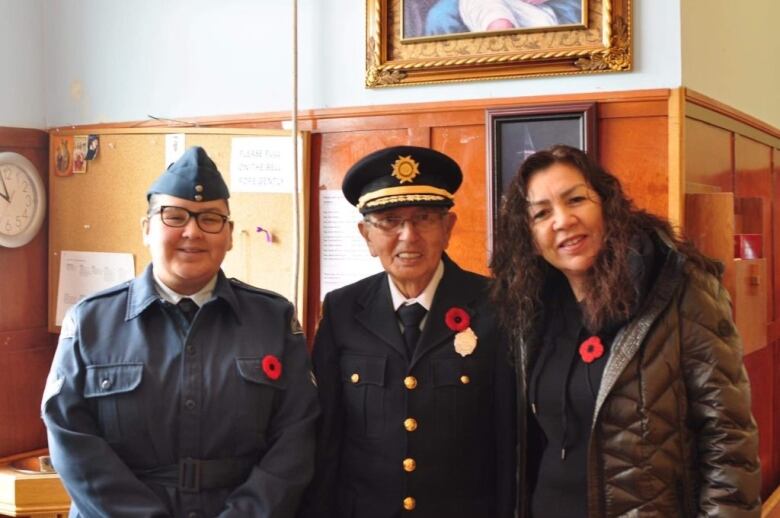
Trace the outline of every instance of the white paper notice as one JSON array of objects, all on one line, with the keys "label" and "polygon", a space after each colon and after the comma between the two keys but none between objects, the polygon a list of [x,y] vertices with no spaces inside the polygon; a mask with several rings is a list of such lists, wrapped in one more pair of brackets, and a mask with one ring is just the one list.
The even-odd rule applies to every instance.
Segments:
[{"label": "white paper notice", "polygon": [[166,134],[165,139],[165,168],[180,158],[183,154],[185,150],[185,134]]},{"label": "white paper notice", "polygon": [[134,279],[134,262],[132,254],[123,253],[85,252],[61,251],[56,314],[56,325],[61,325],[63,317],[69,308],[86,296],[128,280]]},{"label": "white paper notice", "polygon": [[292,143],[289,137],[273,136],[265,137],[238,137],[232,139],[230,172],[231,182],[231,192],[284,193],[293,193],[293,174]]},{"label": "white paper notice", "polygon": [[379,259],[372,257],[363,238],[358,231],[357,223],[363,218],[357,209],[346,201],[340,190],[322,190],[320,194],[320,295],[322,300],[328,292],[382,271],[382,267]]}]

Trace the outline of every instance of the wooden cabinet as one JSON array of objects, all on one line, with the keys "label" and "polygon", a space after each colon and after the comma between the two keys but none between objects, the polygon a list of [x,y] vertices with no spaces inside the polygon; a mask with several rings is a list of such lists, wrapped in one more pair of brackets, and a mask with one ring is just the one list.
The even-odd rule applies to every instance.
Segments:
[{"label": "wooden cabinet", "polygon": [[735,234],[758,234],[765,238],[766,234],[763,227],[762,208],[763,201],[759,198],[737,198],[730,192],[687,193],[685,210],[686,220],[685,233],[702,253],[723,263],[725,268],[723,283],[730,294],[734,310],[734,319],[743,341],[744,353],[748,354],[767,345],[767,292],[771,289],[767,271],[766,258],[744,259],[734,257]]}]

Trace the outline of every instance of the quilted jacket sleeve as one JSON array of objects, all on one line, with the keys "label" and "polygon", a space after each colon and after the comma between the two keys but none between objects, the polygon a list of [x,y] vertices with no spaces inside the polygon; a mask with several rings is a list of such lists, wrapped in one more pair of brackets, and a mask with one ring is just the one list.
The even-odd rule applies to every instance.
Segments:
[{"label": "quilted jacket sleeve", "polygon": [[731,316],[731,305],[728,293],[716,278],[697,270],[689,270],[690,276],[681,301],[681,340],[683,369],[697,446],[700,478],[699,515],[717,517],[744,517],[760,515],[760,469],[758,457],[758,431],[751,413],[750,386],[743,363],[742,343]]}]

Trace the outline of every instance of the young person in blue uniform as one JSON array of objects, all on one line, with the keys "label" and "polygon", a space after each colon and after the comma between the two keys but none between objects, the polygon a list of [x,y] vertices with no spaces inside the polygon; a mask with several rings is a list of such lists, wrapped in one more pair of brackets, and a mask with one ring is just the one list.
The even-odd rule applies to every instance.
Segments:
[{"label": "young person in blue uniform", "polygon": [[499,316],[514,338],[515,365],[518,372],[518,412],[520,517],[611,518],[641,516],[686,517],[758,517],[760,513],[760,477],[757,428],[750,411],[750,387],[742,360],[741,340],[732,320],[729,296],[719,279],[722,269],[674,233],[668,221],[638,209],[625,195],[617,178],[605,171],[579,149],[557,145],[528,157],[510,186],[499,222],[492,262],[495,279],[494,294]]},{"label": "young person in blue uniform", "polygon": [[216,167],[201,147],[190,148],[154,182],[148,191],[148,213],[142,220],[143,238],[152,255],[152,262],[138,278],[91,296],[74,306],[65,318],[42,404],[53,463],[73,501],[70,517],[247,517],[280,518],[294,516],[302,492],[312,475],[318,403],[303,337],[291,304],[281,296],[225,277],[220,266],[232,243],[233,223],[229,220],[228,189]]},{"label": "young person in blue uniform", "polygon": [[505,343],[495,325],[494,310],[486,300],[487,278],[460,269],[445,253],[457,216],[449,210],[463,178],[459,166],[450,157],[430,149],[400,145],[378,151],[361,159],[347,172],[342,187],[344,195],[365,217],[358,225],[372,255],[379,258],[385,271],[327,294],[313,349],[313,362],[323,409],[315,474],[300,516],[323,518],[491,518],[512,516],[514,472],[514,379]]}]

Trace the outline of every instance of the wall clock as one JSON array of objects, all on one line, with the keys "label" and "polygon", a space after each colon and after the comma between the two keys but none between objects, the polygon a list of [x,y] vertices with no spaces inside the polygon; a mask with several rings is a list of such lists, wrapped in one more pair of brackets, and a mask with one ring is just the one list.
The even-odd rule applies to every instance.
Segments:
[{"label": "wall clock", "polygon": [[44,219],[46,208],[46,196],[43,182],[37,169],[28,159],[19,154],[11,152],[0,152],[0,246],[9,247],[20,247],[31,241],[38,232]]}]

